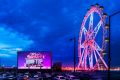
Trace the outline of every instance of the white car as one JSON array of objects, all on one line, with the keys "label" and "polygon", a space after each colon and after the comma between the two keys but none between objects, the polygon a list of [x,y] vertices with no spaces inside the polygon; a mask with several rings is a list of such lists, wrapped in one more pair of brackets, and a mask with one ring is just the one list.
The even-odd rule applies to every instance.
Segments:
[{"label": "white car", "polygon": [[50,74],[46,73],[45,74],[47,78],[51,78],[52,76]]},{"label": "white car", "polygon": [[67,80],[81,80],[73,75],[68,75],[67,78]]},{"label": "white car", "polygon": [[36,73],[36,75],[34,75],[34,78],[38,78],[39,77]]},{"label": "white car", "polygon": [[67,79],[63,76],[58,76],[54,79],[57,80],[65,80]]}]

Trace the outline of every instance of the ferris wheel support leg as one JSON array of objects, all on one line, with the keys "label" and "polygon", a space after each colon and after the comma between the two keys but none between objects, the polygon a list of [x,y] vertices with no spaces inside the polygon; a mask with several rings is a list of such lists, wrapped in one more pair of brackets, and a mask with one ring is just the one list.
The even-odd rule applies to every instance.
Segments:
[{"label": "ferris wheel support leg", "polygon": [[86,49],[83,49],[82,56],[80,58],[79,66],[81,66],[82,61],[85,50]]},{"label": "ferris wheel support leg", "polygon": [[81,59],[80,66],[82,69],[83,70],[85,70],[85,54],[81,54],[83,55]]},{"label": "ferris wheel support leg", "polygon": [[84,70],[87,70],[87,50],[85,50],[84,61]]},{"label": "ferris wheel support leg", "polygon": [[93,70],[93,54],[91,54],[91,67]]},{"label": "ferris wheel support leg", "polygon": [[85,53],[84,62],[84,70],[86,70],[86,57],[85,59],[86,55]]},{"label": "ferris wheel support leg", "polygon": [[92,62],[91,64],[92,60],[91,55],[90,53],[89,60],[89,68],[92,69]]},{"label": "ferris wheel support leg", "polygon": [[108,66],[107,65],[101,56],[97,50],[96,51],[103,63],[108,70]]},{"label": "ferris wheel support leg", "polygon": [[81,67],[84,71],[84,59],[85,61],[84,57],[85,59],[84,55],[81,61]]},{"label": "ferris wheel support leg", "polygon": [[89,55],[89,65],[91,69],[91,59]]},{"label": "ferris wheel support leg", "polygon": [[94,50],[94,54],[96,62],[98,66],[98,70],[100,70],[100,68],[97,57],[95,52]]}]

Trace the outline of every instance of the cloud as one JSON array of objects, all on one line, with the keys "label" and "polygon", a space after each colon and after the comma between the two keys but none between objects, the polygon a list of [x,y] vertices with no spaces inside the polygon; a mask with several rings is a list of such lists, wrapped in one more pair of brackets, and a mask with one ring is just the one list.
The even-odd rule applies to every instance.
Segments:
[{"label": "cloud", "polygon": [[0,53],[0,57],[11,57],[9,56],[11,55],[7,54]]},{"label": "cloud", "polygon": [[4,27],[8,25],[0,25],[0,56],[6,56],[6,57],[14,55],[13,54],[17,55],[16,54],[17,51],[26,49],[35,42],[32,41],[34,40],[31,40],[28,38],[29,37],[21,33],[16,32],[11,29],[7,29]]}]

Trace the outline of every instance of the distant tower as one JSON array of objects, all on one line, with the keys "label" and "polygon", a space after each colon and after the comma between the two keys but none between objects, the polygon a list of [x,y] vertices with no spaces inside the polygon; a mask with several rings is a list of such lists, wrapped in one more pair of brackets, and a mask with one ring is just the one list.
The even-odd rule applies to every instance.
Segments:
[{"label": "distant tower", "polygon": [[[83,20],[80,31],[79,35],[78,48],[78,55],[79,59],[78,68],[80,68],[82,70],[95,70],[108,69],[108,67],[106,63],[103,58],[104,55],[106,50],[106,45],[109,40],[107,37],[108,37],[108,32],[107,34],[108,27],[105,23],[105,20],[107,16],[104,12],[103,14],[103,7],[98,5],[97,3],[96,5],[92,5],[91,7],[86,14]],[[100,34],[102,35],[100,43],[101,43],[101,47],[96,40],[96,36],[99,36],[98,33],[100,30],[101,32]],[[93,19],[97,19],[93,16],[96,15],[99,17],[99,21],[98,21],[97,25],[93,25],[97,22]]]}]

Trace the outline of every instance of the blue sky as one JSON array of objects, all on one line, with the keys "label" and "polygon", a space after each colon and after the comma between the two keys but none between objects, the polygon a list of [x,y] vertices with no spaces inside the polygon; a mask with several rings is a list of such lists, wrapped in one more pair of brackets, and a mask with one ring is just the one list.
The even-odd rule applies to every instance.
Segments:
[{"label": "blue sky", "polygon": [[[2,55],[1,61],[1,65],[16,65],[16,49],[29,50],[39,50],[44,51],[42,50],[48,51],[52,51],[53,62],[59,62],[57,61],[63,62],[63,65],[72,65],[73,63],[73,42],[68,40],[71,38],[75,35],[78,39],[78,36],[80,28],[83,18],[90,6],[95,4],[98,3],[103,6],[104,6],[104,12],[105,12],[109,15],[115,12],[120,10],[120,1],[118,0],[0,0],[0,38],[1,36],[0,43],[0,48],[2,48],[1,52],[0,53],[0,58]],[[114,22],[110,23],[115,27],[112,27],[111,36],[115,39],[110,41],[112,41],[112,50],[111,54],[115,56],[113,57],[112,58],[112,65],[116,66],[120,66],[120,63],[116,63],[116,59],[119,59],[118,54],[120,56],[119,52],[119,48],[120,44],[119,43],[116,51],[116,44],[120,42],[118,40],[120,37],[118,32],[116,36],[116,27],[118,31],[119,29],[120,31],[118,22],[120,17],[120,16],[115,18]],[[11,64],[7,63],[6,58],[9,58],[9,60],[14,61]],[[116,55],[113,54],[115,53]]]}]

